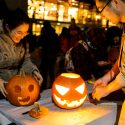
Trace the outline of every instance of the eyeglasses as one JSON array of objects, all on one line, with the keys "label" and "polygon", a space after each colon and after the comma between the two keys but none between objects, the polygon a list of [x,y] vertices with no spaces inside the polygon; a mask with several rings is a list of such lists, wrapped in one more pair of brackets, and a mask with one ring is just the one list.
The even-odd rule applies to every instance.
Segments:
[{"label": "eyeglasses", "polygon": [[16,34],[18,34],[20,36],[26,36],[30,33],[27,32],[24,32],[24,33],[21,31],[17,31]]},{"label": "eyeglasses", "polygon": [[99,12],[100,13],[104,12],[103,11],[109,4],[112,0],[109,0],[102,9],[103,10],[99,10],[99,8],[97,8]]},{"label": "eyeglasses", "polygon": [[14,34],[18,36],[23,37],[27,36],[29,33],[27,32],[23,33],[22,31],[15,31],[17,30],[13,31]]}]

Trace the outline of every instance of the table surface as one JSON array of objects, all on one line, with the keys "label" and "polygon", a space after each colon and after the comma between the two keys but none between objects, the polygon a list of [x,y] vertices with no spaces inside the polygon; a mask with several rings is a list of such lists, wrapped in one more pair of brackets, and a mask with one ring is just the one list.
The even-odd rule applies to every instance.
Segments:
[{"label": "table surface", "polygon": [[[101,125],[114,125],[116,119],[117,107],[116,103],[111,102],[107,103],[101,103],[97,105],[94,105],[87,101],[81,106],[78,108],[69,110],[65,109],[62,109],[56,106],[52,101],[51,93],[51,89],[47,89],[49,90],[46,90],[41,93],[41,97],[39,101],[41,105],[46,107],[49,109],[49,113],[41,118],[37,119],[31,117],[27,114],[23,115],[22,113],[29,111],[32,107],[33,109],[33,105],[29,106],[21,107],[14,106],[9,103],[9,102],[5,100],[1,100],[0,103],[0,111],[1,115],[5,116],[8,120],[19,125],[59,125],[59,124],[61,125],[65,124],[66,125],[100,125],[101,122]],[[89,85],[89,88],[91,88],[91,85]],[[89,89],[89,92],[91,92],[91,89]]]}]

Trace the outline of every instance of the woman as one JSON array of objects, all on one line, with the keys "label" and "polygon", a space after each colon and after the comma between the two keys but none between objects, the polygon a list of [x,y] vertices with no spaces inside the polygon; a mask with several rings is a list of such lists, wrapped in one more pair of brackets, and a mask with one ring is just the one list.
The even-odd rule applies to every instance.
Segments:
[{"label": "woman", "polygon": [[35,79],[39,82],[39,84],[40,86],[43,80],[42,77],[39,72],[39,71],[35,65],[31,62],[29,53],[28,52],[28,48],[23,46],[23,40],[22,40],[28,33],[29,28],[30,20],[26,13],[20,9],[17,9],[12,12],[3,20],[3,24],[4,34],[0,34],[0,90],[3,95],[4,96],[6,97],[7,92],[5,88],[5,85],[12,76],[16,75],[22,70],[27,73],[33,75]]}]

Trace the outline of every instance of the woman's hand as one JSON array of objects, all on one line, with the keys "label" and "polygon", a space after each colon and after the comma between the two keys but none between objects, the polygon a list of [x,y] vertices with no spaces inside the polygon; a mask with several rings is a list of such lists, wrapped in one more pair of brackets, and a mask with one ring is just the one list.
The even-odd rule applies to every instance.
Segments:
[{"label": "woman's hand", "polygon": [[4,85],[6,82],[4,80],[0,79],[0,90],[4,97],[6,97],[7,93],[6,89],[5,89]]},{"label": "woman's hand", "polygon": [[43,79],[40,73],[36,70],[34,70],[33,73],[34,78],[38,81],[40,86],[42,85]]},{"label": "woman's hand", "polygon": [[98,86],[93,90],[92,95],[93,99],[95,99],[99,101],[100,101],[101,98],[107,96],[109,93],[106,88],[107,87],[102,86]]},{"label": "woman's hand", "polygon": [[108,83],[101,78],[99,78],[99,79],[95,81],[93,88],[94,89],[98,86],[103,86],[103,87],[107,85]]}]

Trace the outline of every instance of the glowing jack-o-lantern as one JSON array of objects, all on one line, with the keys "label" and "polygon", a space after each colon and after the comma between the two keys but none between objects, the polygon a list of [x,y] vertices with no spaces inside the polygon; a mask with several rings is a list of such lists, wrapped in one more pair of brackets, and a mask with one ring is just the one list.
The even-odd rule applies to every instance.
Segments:
[{"label": "glowing jack-o-lantern", "polygon": [[16,75],[12,77],[8,82],[6,86],[6,90],[8,94],[7,93],[7,98],[10,103],[17,106],[24,106],[33,104],[38,98],[39,96],[40,91],[40,87],[38,83],[32,76],[28,75],[23,76],[19,75]]},{"label": "glowing jack-o-lantern", "polygon": [[56,78],[53,84],[52,89],[52,96],[53,100],[57,106],[60,106],[58,107],[69,109],[76,108],[82,105],[84,102],[87,96],[87,90],[86,85],[84,81],[81,77],[80,75],[73,73],[62,73],[61,75]]}]

